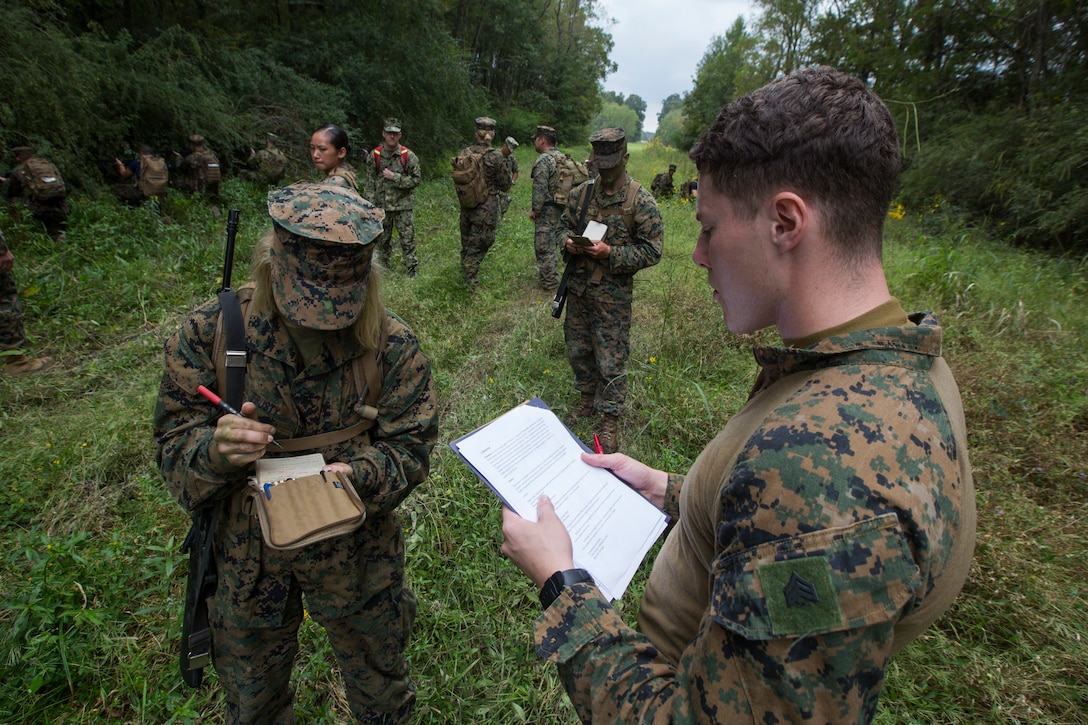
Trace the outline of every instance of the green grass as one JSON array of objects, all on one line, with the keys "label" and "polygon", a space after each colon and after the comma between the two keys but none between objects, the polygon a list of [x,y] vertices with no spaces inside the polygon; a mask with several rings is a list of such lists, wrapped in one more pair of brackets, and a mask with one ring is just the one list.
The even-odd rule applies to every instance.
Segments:
[{"label": "green grass", "polygon": [[[0,209],[0,222],[14,250],[32,348],[59,361],[49,372],[23,378],[0,377],[0,645],[0,723],[221,723],[220,695],[210,670],[203,690],[185,689],[175,667],[185,560],[176,553],[188,519],[170,497],[154,466],[150,419],[162,366],[161,345],[187,311],[218,288],[226,224],[204,204],[178,195],[168,199],[166,224],[155,213],[77,197],[67,243],[57,246],[22,216]],[[906,219],[890,221],[886,258],[891,287],[909,309],[936,309],[947,331],[946,355],[958,376],[967,411],[979,506],[979,540],[970,580],[955,607],[893,661],[878,715],[878,723],[1088,723],[1088,441],[1086,264],[1017,251],[935,218],[908,212]],[[527,199],[532,149],[518,152],[523,172],[496,245],[482,264],[480,291],[471,295],[460,283],[457,211],[448,179],[429,180],[420,188],[416,222],[420,277],[409,281],[397,266],[384,280],[388,304],[413,326],[433,360],[442,418],[430,479],[402,506],[411,583],[420,604],[409,657],[419,692],[417,723],[575,723],[554,670],[534,655],[529,628],[538,608],[533,586],[501,554],[499,504],[447,447],[449,441],[536,394],[562,414],[576,402],[559,322],[550,316],[550,295],[537,290]],[[682,471],[744,400],[755,373],[748,340],[729,334],[690,255],[698,228],[692,204],[671,200],[662,205],[667,234],[662,264],[638,274],[630,371],[633,394],[622,432],[625,450],[653,465]],[[307,619],[297,670],[300,723],[348,722],[339,676],[323,630]],[[249,249],[266,226],[261,195],[239,182],[226,182],[223,207],[243,210],[234,286],[246,275]],[[690,175],[690,162],[668,149],[634,147],[631,168],[644,183],[671,161]],[[633,619],[648,567],[643,569],[620,608]]]}]

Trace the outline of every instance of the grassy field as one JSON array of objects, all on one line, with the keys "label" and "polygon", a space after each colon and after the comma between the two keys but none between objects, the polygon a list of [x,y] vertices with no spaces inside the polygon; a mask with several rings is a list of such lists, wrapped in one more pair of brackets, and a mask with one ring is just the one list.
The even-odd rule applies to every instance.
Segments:
[{"label": "grassy field", "polygon": [[[151,415],[162,367],[161,346],[187,310],[218,288],[225,226],[203,203],[179,196],[168,199],[166,225],[150,209],[124,210],[109,200],[76,199],[67,243],[55,245],[31,222],[0,208],[0,224],[14,250],[32,348],[59,361],[44,374],[0,381],[0,723],[221,723],[214,673],[199,691],[185,688],[175,666],[185,560],[176,553],[189,519],[170,497],[154,466]],[[928,210],[904,210],[889,221],[886,261],[893,291],[908,310],[935,309],[946,329],[946,354],[960,382],[967,412],[979,507],[979,540],[970,579],[956,606],[892,662],[877,723],[1088,723],[1088,325],[1088,264],[1015,251],[961,226],[936,204]],[[419,191],[416,221],[421,276],[409,281],[397,265],[384,278],[388,305],[413,326],[434,364],[442,418],[430,479],[403,505],[410,578],[420,605],[409,657],[419,693],[417,723],[576,723],[553,669],[534,656],[529,628],[538,608],[533,586],[500,554],[499,504],[447,447],[449,441],[536,394],[563,415],[576,402],[559,322],[550,316],[550,296],[537,290],[527,209],[532,149],[521,148],[521,180],[473,296],[460,283],[456,203],[448,179],[428,180]],[[663,262],[638,275],[631,359],[631,404],[622,429],[622,449],[653,465],[682,471],[743,401],[754,378],[751,341],[728,334],[702,275],[689,260],[697,229],[692,205],[675,200],[663,204],[666,232]],[[321,628],[306,620],[297,674],[299,723],[348,722],[334,659]],[[242,282],[251,245],[267,225],[260,192],[228,180],[223,205],[243,212],[234,286]],[[677,181],[693,173],[689,160],[670,150],[635,148],[630,168],[646,183],[672,160],[680,165]],[[632,622],[648,564],[619,606]]]}]

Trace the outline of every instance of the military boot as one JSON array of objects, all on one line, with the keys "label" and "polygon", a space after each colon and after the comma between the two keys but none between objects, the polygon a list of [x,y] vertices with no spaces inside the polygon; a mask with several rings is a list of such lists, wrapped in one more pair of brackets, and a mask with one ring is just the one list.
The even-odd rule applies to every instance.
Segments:
[{"label": "military boot", "polygon": [[25,355],[7,357],[7,362],[4,368],[5,373],[12,376],[17,376],[37,372],[49,367],[54,361],[49,357],[31,358]]},{"label": "military boot", "polygon": [[603,453],[614,453],[618,450],[619,434],[619,416],[612,414],[605,414],[603,417],[599,437],[601,448]]},{"label": "military boot", "polygon": [[571,419],[585,418],[595,414],[594,400],[596,396],[592,393],[585,393],[583,392],[578,406],[571,414]]}]

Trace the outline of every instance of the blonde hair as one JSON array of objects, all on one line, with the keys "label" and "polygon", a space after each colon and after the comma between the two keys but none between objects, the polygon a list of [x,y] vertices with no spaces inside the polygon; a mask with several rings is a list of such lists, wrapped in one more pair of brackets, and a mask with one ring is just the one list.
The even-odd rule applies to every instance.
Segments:
[{"label": "blonde hair", "polygon": [[[358,318],[352,323],[351,328],[356,340],[369,349],[379,349],[381,329],[385,314],[385,309],[381,297],[379,267],[372,262],[368,281],[366,297],[362,311]],[[251,260],[251,278],[255,283],[253,302],[260,310],[281,315],[273,297],[271,274],[272,243],[276,233],[291,234],[274,225],[256,243]]]}]

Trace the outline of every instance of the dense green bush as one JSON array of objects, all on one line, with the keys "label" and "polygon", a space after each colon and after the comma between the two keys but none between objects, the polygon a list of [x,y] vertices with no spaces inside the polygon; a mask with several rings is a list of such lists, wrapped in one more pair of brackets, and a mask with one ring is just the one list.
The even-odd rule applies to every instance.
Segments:
[{"label": "dense green bush", "polygon": [[1038,248],[1088,253],[1088,136],[1083,109],[1075,104],[1041,109],[1029,115],[1016,108],[986,116],[972,116],[949,122],[945,128],[928,139],[910,159],[902,180],[900,199],[911,210],[925,210],[944,202],[976,219],[985,219],[1005,228],[1004,234],[1016,242]]}]

